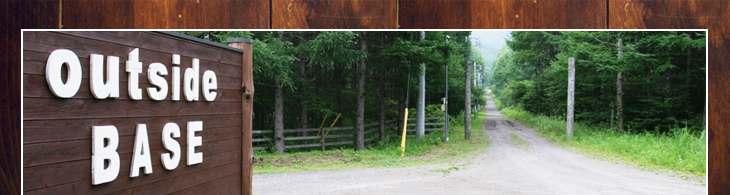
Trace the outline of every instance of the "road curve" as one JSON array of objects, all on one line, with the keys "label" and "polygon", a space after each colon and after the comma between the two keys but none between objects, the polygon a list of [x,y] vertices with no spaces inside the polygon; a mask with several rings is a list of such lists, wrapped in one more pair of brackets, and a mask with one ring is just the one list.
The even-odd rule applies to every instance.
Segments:
[{"label": "road curve", "polygon": [[[253,194],[418,194],[641,194],[706,194],[708,189],[699,182],[641,170],[630,166],[593,159],[556,146],[538,135],[534,130],[502,116],[496,108],[490,97],[487,108],[488,114],[483,129],[491,140],[490,148],[479,154],[449,163],[397,168],[369,168],[346,170],[274,174],[258,174],[253,176]],[[430,171],[453,168],[447,173]],[[511,134],[519,136],[524,142],[516,141]]]}]

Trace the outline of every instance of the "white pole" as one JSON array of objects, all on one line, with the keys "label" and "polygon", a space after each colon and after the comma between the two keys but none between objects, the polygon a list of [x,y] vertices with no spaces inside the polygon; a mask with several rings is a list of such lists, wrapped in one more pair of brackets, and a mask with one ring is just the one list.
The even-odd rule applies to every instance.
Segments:
[{"label": "white pole", "polygon": [[[419,87],[418,89],[419,93],[418,98],[417,113],[416,136],[419,141],[421,140],[425,132],[425,63],[421,63],[420,66],[421,74],[419,78]],[[419,35],[419,41],[424,41],[425,37],[425,31],[420,31]]]},{"label": "white pole", "polygon": [[569,67],[568,90],[568,96],[567,119],[567,133],[568,137],[572,137],[574,124],[574,108],[575,74],[575,58],[571,57],[570,59],[569,57]]}]

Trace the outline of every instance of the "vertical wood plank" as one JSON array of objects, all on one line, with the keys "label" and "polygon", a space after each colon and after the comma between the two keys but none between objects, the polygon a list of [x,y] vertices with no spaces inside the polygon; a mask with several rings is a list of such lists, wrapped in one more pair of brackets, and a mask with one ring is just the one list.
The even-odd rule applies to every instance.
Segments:
[{"label": "vertical wood plank", "polygon": [[228,0],[205,1],[201,0],[164,0],[160,1],[154,0],[125,1],[117,0],[103,1],[91,0],[64,0],[63,5],[63,28],[192,28],[269,28],[269,0],[252,0],[248,1]]},{"label": "vertical wood plank", "polygon": [[0,4],[0,14],[4,17],[0,21],[3,25],[2,31],[2,45],[4,46],[0,58],[0,90],[3,94],[0,98],[0,118],[2,121],[0,124],[0,151],[4,151],[0,155],[0,194],[20,194],[21,186],[21,158],[20,148],[21,140],[20,115],[21,111],[20,106],[20,87],[21,83],[20,74],[20,46],[21,28],[43,28],[47,26],[48,21],[37,20],[37,18],[31,18],[29,10],[22,10],[23,6],[35,3],[40,3],[34,9],[30,11],[32,13],[39,9],[50,13],[53,11],[47,11],[44,5],[52,2],[40,2],[2,1]]},{"label": "vertical wood plank", "polygon": [[397,23],[397,0],[272,0],[272,28],[279,29],[327,28],[398,28]]},{"label": "vertical wood plank", "polygon": [[229,46],[236,48],[243,49],[242,72],[242,114],[242,143],[241,145],[242,149],[241,190],[241,194],[249,195],[252,194],[252,175],[253,161],[252,130],[252,124],[254,91],[252,68],[252,40],[243,38],[228,39]]},{"label": "vertical wood plank", "polygon": [[606,28],[607,9],[606,0],[431,0],[427,1],[415,0],[400,0],[399,22],[401,28],[449,28],[454,29],[477,28],[492,28],[496,29],[511,28]]},{"label": "vertical wood plank", "polygon": [[730,147],[730,121],[726,120],[730,113],[730,88],[730,67],[727,63],[730,59],[730,14],[730,2],[726,1],[704,0],[641,0],[637,1],[625,0],[611,0],[609,7],[609,28],[639,28],[662,29],[684,28],[691,29],[708,29],[708,59],[707,70],[709,79],[707,93],[709,102],[708,115],[708,128],[707,133],[708,141],[708,194],[726,194],[730,193],[730,168]]},{"label": "vertical wood plank", "polygon": [[[60,22],[60,9],[61,4],[60,0],[26,0],[21,2],[20,8],[22,16],[22,28],[44,28],[42,29],[51,28],[60,28],[61,23]],[[19,10],[16,8],[12,10]],[[14,7],[8,7],[12,9]]]},{"label": "vertical wood plank", "polygon": [[107,1],[79,0],[66,0],[63,2],[62,19],[63,28],[135,28],[134,23],[135,16],[133,10],[133,5],[131,1],[121,1],[117,0]]}]

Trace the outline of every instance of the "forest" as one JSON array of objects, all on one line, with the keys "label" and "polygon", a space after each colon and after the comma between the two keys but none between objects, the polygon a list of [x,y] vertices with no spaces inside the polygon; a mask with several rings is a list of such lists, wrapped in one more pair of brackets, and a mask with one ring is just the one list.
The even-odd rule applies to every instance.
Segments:
[{"label": "forest", "polygon": [[489,83],[499,108],[514,107],[539,115],[561,118],[565,119],[567,103],[568,58],[572,57],[576,58],[575,119],[579,122],[603,126],[620,132],[625,131],[641,133],[646,132],[662,134],[677,128],[686,128],[695,133],[704,131],[706,82],[706,32],[682,31],[647,31],[589,32],[579,31],[557,32],[529,31],[525,32],[511,32],[511,38],[500,52],[492,67]]},{"label": "forest", "polygon": [[[253,60],[255,88],[253,130],[274,130],[276,139],[290,135],[283,135],[282,129],[307,128],[319,127],[326,115],[329,121],[342,114],[335,126],[358,126],[356,149],[363,149],[362,138],[363,124],[403,118],[405,108],[415,108],[418,89],[418,78],[421,73],[420,64],[425,63],[425,95],[426,117],[443,115],[441,109],[442,99],[446,94],[446,69],[448,65],[448,112],[454,122],[464,121],[466,65],[468,61],[485,64],[479,53],[472,46],[468,31],[427,31],[424,40],[419,40],[419,31],[365,31],[361,32],[345,31],[301,31],[297,32],[279,31],[188,31],[180,33],[225,44],[227,38],[241,37],[253,39]],[[479,102],[483,103],[487,100],[479,94],[484,92],[485,85],[472,85],[472,106]],[[276,152],[284,152],[283,146],[276,145]],[[486,75],[490,71],[482,67],[481,74]],[[398,120],[399,133],[402,120]],[[415,116],[415,109],[408,114]]]}]

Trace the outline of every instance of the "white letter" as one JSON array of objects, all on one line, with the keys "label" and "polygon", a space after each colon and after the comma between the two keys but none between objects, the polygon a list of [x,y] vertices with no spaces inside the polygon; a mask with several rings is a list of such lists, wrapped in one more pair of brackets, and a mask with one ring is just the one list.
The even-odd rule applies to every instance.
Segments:
[{"label": "white letter", "polygon": [[[117,128],[114,126],[92,126],[92,185],[97,185],[113,181],[118,175],[120,167],[120,158],[117,152],[118,142],[119,141]],[[107,159],[109,162],[108,167],[104,169]],[[105,140],[108,140],[108,145],[104,147]]]},{"label": "white letter", "polygon": [[108,97],[115,98],[119,97],[119,58],[115,56],[109,56],[107,59],[107,81],[105,85],[103,77],[104,70],[103,61],[103,55],[95,54],[91,54],[90,59],[90,67],[91,71],[90,78],[91,82],[90,85],[92,94],[98,99],[105,99]]},{"label": "white letter", "polygon": [[[151,87],[147,88],[148,94],[152,100],[164,100],[168,92],[167,83],[163,76],[167,75],[168,73],[166,68],[163,64],[159,63],[152,63],[148,68],[148,79],[151,84],[158,87]],[[156,89],[159,87],[159,90]]]},{"label": "white letter", "polygon": [[172,64],[177,65],[181,64],[180,63],[180,55],[176,54],[173,54],[172,57]]},{"label": "white letter", "polygon": [[199,60],[195,57],[192,62],[192,68],[187,68],[184,75],[184,89],[185,99],[188,101],[198,101],[199,99],[199,64]]},{"label": "white letter", "polygon": [[133,153],[131,166],[130,177],[137,177],[139,174],[139,168],[144,168],[146,174],[152,173],[151,154],[150,156],[149,143],[147,134],[146,125],[144,124],[137,124],[137,130],[135,140]]},{"label": "white letter", "polygon": [[204,72],[203,77],[203,96],[206,101],[212,101],[216,98],[217,92],[211,90],[216,90],[217,88],[217,80],[216,76],[214,72],[210,70],[208,70]]},{"label": "white letter", "polygon": [[179,164],[181,152],[180,154],[180,146],[178,142],[174,138],[179,138],[181,133],[178,125],[172,122],[168,122],[163,128],[162,135],[162,141],[163,145],[166,149],[170,151],[170,153],[165,153],[161,154],[162,163],[164,168],[168,170],[172,170],[176,168]]},{"label": "white letter", "polygon": [[[65,49],[59,49],[53,51],[49,56],[46,66],[46,80],[53,94],[61,98],[70,98],[75,95],[80,87],[82,76],[81,66],[78,57],[72,51]],[[68,73],[67,82],[64,84],[61,77],[61,69],[65,63],[66,64]]]},{"label": "white letter", "polygon": [[179,101],[180,99],[180,67],[177,66],[180,65],[180,55],[176,54],[173,54],[173,58],[172,62],[174,66],[172,68],[172,101]]},{"label": "white letter", "polygon": [[190,165],[202,163],[203,159],[203,152],[195,153],[194,148],[202,145],[202,136],[195,136],[195,132],[203,130],[203,121],[190,121],[187,125],[187,144],[188,148],[187,149],[187,165]]},{"label": "white letter", "polygon": [[142,72],[142,64],[139,60],[139,50],[140,49],[136,48],[130,52],[126,66],[126,70],[129,74],[128,85],[128,90],[130,98],[134,100],[138,100],[142,99],[142,91],[138,85],[139,80],[139,76]]}]

